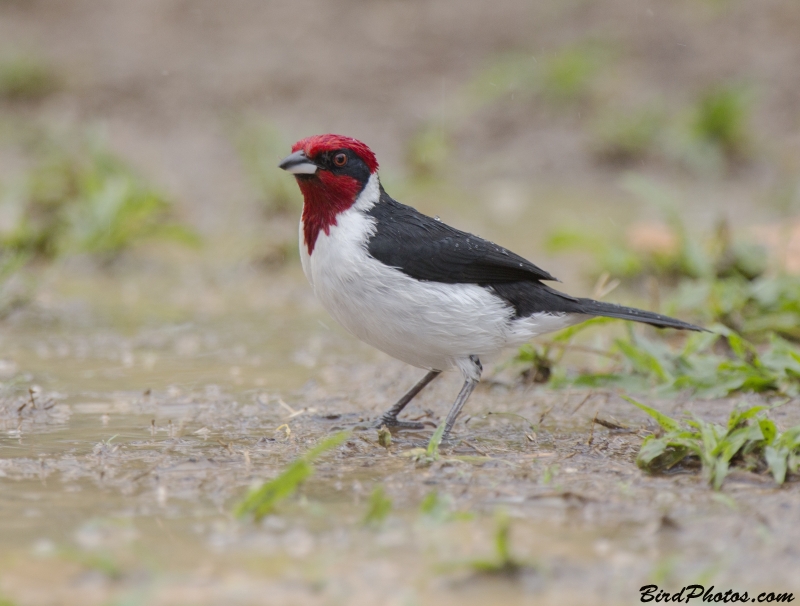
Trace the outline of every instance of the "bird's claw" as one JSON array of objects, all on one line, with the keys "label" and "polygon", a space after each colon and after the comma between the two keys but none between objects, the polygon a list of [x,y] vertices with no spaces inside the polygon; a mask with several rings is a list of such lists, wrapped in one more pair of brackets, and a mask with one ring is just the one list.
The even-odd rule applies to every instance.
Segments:
[{"label": "bird's claw", "polygon": [[389,416],[383,416],[378,419],[375,425],[380,428],[380,427],[385,425],[388,429],[393,429],[420,430],[426,428],[423,423],[408,421],[400,421],[397,417]]}]

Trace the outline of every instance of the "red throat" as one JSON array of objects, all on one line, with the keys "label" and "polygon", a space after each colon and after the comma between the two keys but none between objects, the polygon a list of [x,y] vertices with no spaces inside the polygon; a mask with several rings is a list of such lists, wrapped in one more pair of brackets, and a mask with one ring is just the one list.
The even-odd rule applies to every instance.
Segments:
[{"label": "red throat", "polygon": [[304,203],[302,215],[304,240],[309,254],[311,256],[320,231],[324,231],[329,236],[330,228],[337,224],[337,215],[353,205],[361,187],[356,179],[346,176],[335,176],[326,171],[318,171],[316,175],[310,178],[302,178],[297,181],[304,198]]},{"label": "red throat", "polygon": [[[304,197],[304,205],[302,214],[304,239],[309,255],[311,255],[320,232],[324,231],[328,236],[331,227],[337,225],[337,215],[353,205],[363,185],[357,179],[344,175],[335,175],[325,170],[318,170],[314,176],[297,178],[298,184]],[[374,154],[367,145],[353,138],[334,134],[326,134],[309,137],[296,142],[292,148],[293,153],[302,150],[308,158],[314,159],[323,153],[343,149],[352,150],[367,166],[372,175],[378,170],[378,164]]]}]

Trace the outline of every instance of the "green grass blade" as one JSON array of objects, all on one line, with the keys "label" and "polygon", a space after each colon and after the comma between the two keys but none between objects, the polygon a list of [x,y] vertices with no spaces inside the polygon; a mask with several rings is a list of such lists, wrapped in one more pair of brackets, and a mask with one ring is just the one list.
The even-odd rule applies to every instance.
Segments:
[{"label": "green grass blade", "polygon": [[674,419],[658,411],[627,396],[623,395],[622,398],[640,409],[656,420],[661,427],[666,431],[671,432],[678,432],[681,428],[679,423]]},{"label": "green grass blade", "polygon": [[252,514],[256,522],[272,511],[273,511],[277,503],[294,493],[298,486],[313,474],[313,468],[305,459],[299,459],[290,464],[279,476],[263,484],[259,487],[251,490],[248,494],[235,509],[234,514],[239,518]]},{"label": "green grass blade", "polygon": [[307,461],[312,462],[322,454],[342,444],[350,437],[351,433],[348,431],[341,431],[325,439],[306,453],[303,458]]},{"label": "green grass blade", "polygon": [[284,471],[275,478],[256,488],[250,490],[243,500],[235,507],[234,514],[238,519],[250,515],[257,521],[274,510],[277,504],[293,494],[302,482],[309,478],[314,472],[312,462],[325,452],[343,443],[349,436],[351,432],[343,431],[326,438],[299,458],[288,465]]},{"label": "green grass blade", "polygon": [[444,431],[445,425],[445,421],[443,421],[437,428],[429,441],[426,452],[427,457],[431,460],[436,460],[439,456],[439,449]]},{"label": "green grass blade", "polygon": [[779,485],[784,483],[787,472],[787,464],[789,456],[789,451],[785,448],[775,448],[771,446],[767,446],[764,450],[764,454],[769,470],[772,474],[775,481]]}]

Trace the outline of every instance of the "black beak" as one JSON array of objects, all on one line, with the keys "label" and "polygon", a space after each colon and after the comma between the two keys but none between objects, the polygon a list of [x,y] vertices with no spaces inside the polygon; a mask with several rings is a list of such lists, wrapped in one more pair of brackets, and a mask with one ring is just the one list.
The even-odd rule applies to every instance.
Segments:
[{"label": "black beak", "polygon": [[310,175],[315,174],[318,168],[306,155],[304,151],[301,150],[293,153],[282,160],[278,166],[282,169],[293,174],[301,174]]}]

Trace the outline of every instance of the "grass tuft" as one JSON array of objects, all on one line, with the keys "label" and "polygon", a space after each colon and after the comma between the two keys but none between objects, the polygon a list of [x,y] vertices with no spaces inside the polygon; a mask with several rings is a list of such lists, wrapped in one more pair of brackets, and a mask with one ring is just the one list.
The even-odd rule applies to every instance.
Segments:
[{"label": "grass tuft", "polygon": [[[554,375],[558,368],[565,354],[571,347],[571,342],[576,335],[594,326],[603,325],[613,320],[597,317],[557,332],[548,342],[536,344],[524,344],[518,349],[517,353],[510,363],[519,369],[520,378],[527,383],[541,384],[549,382],[554,379],[558,380],[562,378]],[[531,425],[531,430],[535,432],[535,428]]]},{"label": "grass tuft", "polygon": [[723,83],[701,92],[695,102],[671,119],[663,133],[660,147],[664,157],[693,172],[719,174],[736,167],[752,157],[754,150],[754,138],[750,125],[752,110],[752,95],[745,87],[731,83]]},{"label": "grass tuft", "polygon": [[608,272],[611,276],[632,282],[651,278],[677,289],[669,307],[676,311],[690,311],[699,315],[703,323],[721,323],[751,339],[762,340],[772,331],[790,339],[800,339],[800,281],[785,272],[785,268],[777,263],[771,264],[768,249],[759,243],[736,236],[726,221],[720,221],[715,229],[704,235],[692,234],[684,223],[670,194],[651,181],[637,175],[628,175],[623,181],[623,186],[640,199],[661,210],[665,220],[659,225],[639,225],[629,230],[627,235],[602,236],[562,229],[550,237],[547,247],[552,251],[576,250],[590,253],[598,263],[593,273]]},{"label": "grass tuft", "polygon": [[593,127],[592,151],[599,160],[614,164],[631,164],[642,160],[651,154],[657,146],[659,137],[664,127],[665,118],[662,112],[648,108],[638,110],[615,113],[608,113],[595,120]]},{"label": "grass tuft", "polygon": [[6,218],[4,227],[0,233],[0,252],[42,260],[51,260],[68,253],[87,253],[103,260],[112,259],[142,240],[156,238],[176,241],[186,244],[197,244],[198,238],[192,231],[172,219],[173,205],[169,199],[141,178],[123,161],[95,142],[83,140],[77,143],[61,144],[53,141],[41,151],[36,163],[19,189],[7,192],[0,201],[0,212]]},{"label": "grass tuft", "polygon": [[626,389],[641,391],[656,387],[659,394],[666,395],[688,390],[703,398],[719,398],[741,393],[760,393],[793,397],[800,394],[800,351],[789,342],[773,334],[765,346],[757,347],[726,327],[718,325],[710,327],[717,332],[692,334],[680,349],[674,349],[665,341],[636,334],[631,330],[627,339],[616,339],[612,351],[622,354],[624,363],[604,372],[580,374],[571,378],[563,379],[565,383],[583,387],[615,386]]},{"label": "grass tuft", "polygon": [[45,98],[58,89],[59,81],[54,71],[46,64],[35,58],[27,56],[18,56],[0,61],[0,99],[5,99],[11,101],[35,101]]},{"label": "grass tuft", "polygon": [[435,490],[427,493],[420,504],[419,512],[427,520],[436,523],[441,523],[453,521],[469,520],[473,518],[473,514],[465,511],[453,511],[453,498],[447,494],[442,495]]},{"label": "grass tuft", "polygon": [[712,328],[713,334],[680,335],[670,331],[659,333],[634,331],[629,323],[627,338],[616,338],[610,349],[574,346],[577,351],[602,355],[613,362],[570,376],[559,366],[563,352],[572,349],[572,331],[585,329],[586,323],[555,335],[548,344],[522,347],[514,361],[523,365],[523,379],[589,387],[613,385],[631,390],[657,388],[662,393],[689,390],[702,397],[713,398],[748,392],[793,396],[800,393],[800,279],[771,266],[766,249],[747,240],[737,239],[725,221],[704,238],[693,237],[680,217],[669,193],[645,178],[629,174],[623,185],[637,196],[662,210],[666,219],[659,229],[640,229],[629,239],[561,232],[550,238],[550,249],[581,249],[602,260],[596,271],[605,270],[603,276],[614,276],[635,285],[655,286],[654,311],[659,311],[659,284],[676,287],[665,305],[668,315],[694,315],[696,324]]},{"label": "grass tuft", "polygon": [[719,490],[732,467],[738,467],[753,471],[769,471],[777,484],[783,484],[789,473],[796,474],[800,466],[800,426],[795,426],[784,432],[779,432],[774,422],[765,416],[766,406],[757,406],[744,410],[738,409],[731,412],[726,427],[696,418],[681,422],[626,396],[628,401],[653,418],[658,422],[663,432],[660,436],[652,435],[647,437],[641,447],[636,460],[638,467],[650,473],[661,473],[669,471],[679,465],[689,466],[699,462],[704,476],[715,490]]},{"label": "grass tuft", "polygon": [[503,511],[496,511],[495,518],[494,545],[495,549],[494,557],[490,559],[476,559],[468,561],[467,566],[477,573],[484,575],[495,575],[512,576],[531,566],[513,556],[511,551],[510,538],[511,529],[509,515]]},{"label": "grass tuft", "polygon": [[388,516],[392,509],[392,501],[385,493],[383,486],[378,485],[372,492],[369,499],[366,513],[363,520],[364,525],[376,527],[381,526]]},{"label": "grass tuft", "polygon": [[541,75],[541,92],[544,98],[553,103],[574,102],[587,97],[593,80],[606,58],[595,45],[578,45],[563,49],[548,58],[544,63]]},{"label": "grass tuft", "polygon": [[731,85],[724,85],[712,88],[704,92],[698,100],[693,112],[691,124],[692,132],[698,140],[716,147],[730,159],[742,159],[748,155],[752,137],[749,128],[750,109],[749,96],[743,88]]},{"label": "grass tuft", "polygon": [[523,53],[511,53],[497,57],[475,74],[468,86],[468,95],[478,107],[488,105],[500,100],[518,99],[522,101],[539,98],[556,108],[582,101],[590,96],[594,82],[603,67],[609,63],[610,57],[609,49],[600,44],[585,41],[580,43],[562,48],[553,53],[539,57]]},{"label": "grass tuft", "polygon": [[425,495],[420,505],[420,513],[424,516],[437,521],[443,521],[448,517],[450,506],[449,499],[443,497],[436,491],[434,490]]},{"label": "grass tuft", "polygon": [[625,111],[605,111],[594,118],[591,150],[599,160],[616,164],[628,164],[652,158],[670,162],[693,172],[706,173],[721,173],[726,169],[730,170],[752,157],[754,150],[754,138],[750,125],[752,110],[752,94],[745,87],[732,83],[723,83],[701,92],[693,102],[673,114],[669,114],[655,107],[647,105]]},{"label": "grass tuft", "polygon": [[444,431],[445,425],[444,419],[432,435],[426,448],[415,448],[403,453],[403,455],[411,458],[419,465],[430,465],[440,459],[439,449]]}]

